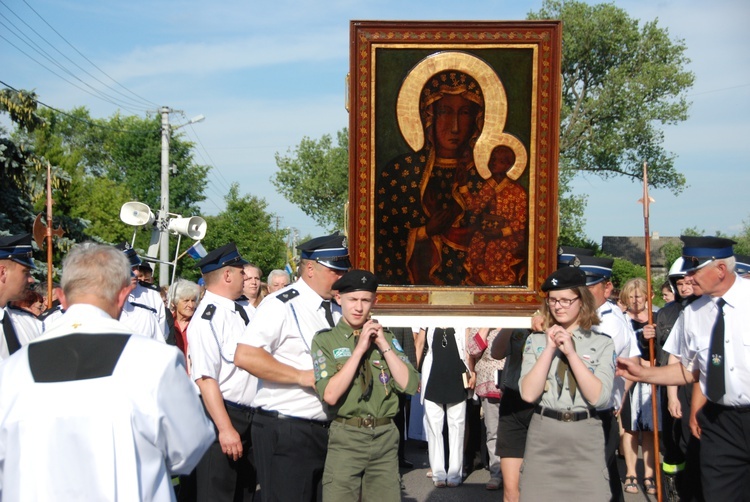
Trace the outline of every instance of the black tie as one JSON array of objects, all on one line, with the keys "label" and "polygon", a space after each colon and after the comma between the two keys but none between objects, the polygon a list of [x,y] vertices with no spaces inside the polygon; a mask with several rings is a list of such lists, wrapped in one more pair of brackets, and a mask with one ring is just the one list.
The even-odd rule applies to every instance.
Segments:
[{"label": "black tie", "polygon": [[713,402],[718,402],[725,393],[724,350],[724,333],[725,329],[724,325],[723,308],[726,302],[723,298],[719,298],[716,303],[718,310],[717,317],[713,328],[711,337],[706,386],[707,392],[707,397]]},{"label": "black tie", "polygon": [[241,317],[244,322],[245,326],[249,323],[249,319],[247,314],[243,306],[235,301],[235,310]]},{"label": "black tie", "polygon": [[331,305],[331,301],[329,300],[324,300],[321,305],[323,308],[325,312],[325,317],[330,327],[334,327],[335,326],[332,313]]},{"label": "black tie", "polygon": [[20,344],[16,333],[11,320],[10,315],[6,310],[2,322],[3,330],[9,353],[11,355],[20,349]]}]

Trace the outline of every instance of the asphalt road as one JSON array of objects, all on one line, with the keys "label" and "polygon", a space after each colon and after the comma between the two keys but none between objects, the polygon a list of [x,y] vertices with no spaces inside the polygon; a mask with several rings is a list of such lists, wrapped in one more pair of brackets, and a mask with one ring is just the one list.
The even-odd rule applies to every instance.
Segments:
[{"label": "asphalt road", "polygon": [[[446,501],[497,502],[502,500],[502,491],[489,491],[485,489],[485,484],[489,479],[489,472],[485,469],[480,469],[473,471],[461,486],[454,488],[435,488],[430,478],[426,476],[429,467],[426,444],[418,441],[408,440],[406,446],[405,455],[414,465],[414,469],[401,471],[403,480],[402,501],[407,502],[439,502]],[[656,496],[646,496],[642,491],[638,494],[625,494],[625,502],[657,501]],[[621,477],[624,476],[625,469],[624,462],[620,460]],[[642,466],[639,459],[638,472],[642,477]]]}]

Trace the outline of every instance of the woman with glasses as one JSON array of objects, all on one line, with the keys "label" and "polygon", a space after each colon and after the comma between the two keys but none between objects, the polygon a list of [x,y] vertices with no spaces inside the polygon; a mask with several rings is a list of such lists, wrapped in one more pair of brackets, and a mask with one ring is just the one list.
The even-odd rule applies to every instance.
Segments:
[{"label": "woman with glasses", "polygon": [[610,398],[615,370],[615,355],[614,344],[608,336],[592,331],[590,327],[599,323],[594,298],[586,286],[585,273],[577,267],[564,267],[550,275],[541,288],[547,295],[541,310],[544,321],[544,331],[530,334],[525,343],[519,390],[523,399],[536,405],[528,431],[520,488],[521,500],[609,500],[611,495],[607,474],[602,427],[595,408],[604,406]]}]

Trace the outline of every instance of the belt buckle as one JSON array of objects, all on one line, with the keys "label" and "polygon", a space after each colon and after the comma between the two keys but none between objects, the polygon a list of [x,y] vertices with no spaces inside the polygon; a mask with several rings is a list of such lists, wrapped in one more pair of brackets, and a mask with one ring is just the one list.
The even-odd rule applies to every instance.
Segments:
[{"label": "belt buckle", "polygon": [[375,425],[375,421],[374,417],[370,416],[369,416],[362,418],[362,427],[364,427],[374,429]]},{"label": "belt buckle", "polygon": [[565,422],[571,422],[573,419],[573,412],[569,411],[566,411],[562,412],[562,421]]}]

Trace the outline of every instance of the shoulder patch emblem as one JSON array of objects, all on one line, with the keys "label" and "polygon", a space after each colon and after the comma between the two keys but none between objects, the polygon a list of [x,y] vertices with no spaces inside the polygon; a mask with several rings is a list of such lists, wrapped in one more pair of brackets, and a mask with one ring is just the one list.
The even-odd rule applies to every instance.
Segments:
[{"label": "shoulder patch emblem", "polygon": [[333,350],[333,355],[335,359],[339,359],[347,357],[351,357],[351,351],[348,347],[344,347],[342,348],[338,348]]},{"label": "shoulder patch emblem", "polygon": [[402,347],[398,341],[398,340],[394,338],[392,341],[392,344],[396,351],[400,352],[404,352]]},{"label": "shoulder patch emblem", "polygon": [[209,304],[206,308],[201,318],[204,319],[211,321],[216,311],[216,306],[213,304]]},{"label": "shoulder patch emblem", "polygon": [[275,297],[283,303],[285,303],[292,299],[296,297],[300,294],[297,290],[292,288],[285,291]]}]

